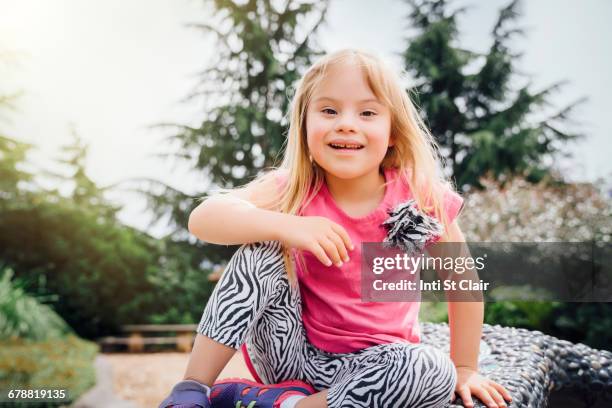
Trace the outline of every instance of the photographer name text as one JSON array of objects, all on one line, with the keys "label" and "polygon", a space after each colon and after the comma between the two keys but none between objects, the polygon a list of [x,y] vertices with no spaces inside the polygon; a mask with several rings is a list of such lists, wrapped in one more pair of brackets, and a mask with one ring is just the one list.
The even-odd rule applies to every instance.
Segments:
[{"label": "photographer name text", "polygon": [[422,281],[402,280],[395,282],[386,282],[381,279],[373,280],[373,289],[377,291],[437,291],[441,290],[450,291],[454,291],[458,290],[463,291],[484,291],[488,289],[490,282],[484,282],[483,280],[475,281],[469,279],[457,280],[445,279],[447,280]]}]

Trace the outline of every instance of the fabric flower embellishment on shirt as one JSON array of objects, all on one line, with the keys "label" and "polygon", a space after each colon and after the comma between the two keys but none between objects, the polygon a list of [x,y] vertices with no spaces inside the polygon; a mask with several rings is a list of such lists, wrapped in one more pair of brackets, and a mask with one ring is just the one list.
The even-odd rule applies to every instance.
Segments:
[{"label": "fabric flower embellishment on shirt", "polygon": [[442,226],[437,219],[421,212],[418,208],[415,200],[413,199],[400,204],[393,209],[388,211],[389,218],[381,224],[387,231],[387,235],[383,242],[383,248],[398,248],[403,250],[409,254],[413,254],[422,252],[428,242],[433,241],[440,237],[444,231]]}]

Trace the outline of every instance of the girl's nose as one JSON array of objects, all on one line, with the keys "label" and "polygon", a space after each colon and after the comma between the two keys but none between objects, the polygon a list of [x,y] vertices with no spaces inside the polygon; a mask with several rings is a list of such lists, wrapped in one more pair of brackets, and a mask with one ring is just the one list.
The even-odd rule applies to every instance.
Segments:
[{"label": "girl's nose", "polygon": [[338,132],[357,132],[357,127],[355,123],[355,119],[349,114],[342,114],[344,115],[339,115],[337,121],[335,129]]}]

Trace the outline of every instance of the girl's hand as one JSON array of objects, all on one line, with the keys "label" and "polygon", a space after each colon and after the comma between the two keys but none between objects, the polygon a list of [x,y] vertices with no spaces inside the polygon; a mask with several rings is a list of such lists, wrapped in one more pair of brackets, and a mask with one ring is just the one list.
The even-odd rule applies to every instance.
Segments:
[{"label": "girl's hand", "polygon": [[[471,395],[475,395],[489,408],[507,407],[504,399],[511,403],[512,399],[508,391],[501,385],[480,375],[473,369],[465,367],[457,367],[457,382],[455,392],[462,400],[465,407],[474,407]],[[454,401],[455,397],[454,395],[451,401]]]},{"label": "girl's hand", "polygon": [[354,247],[346,230],[341,226],[324,217],[316,216],[292,216],[288,219],[286,224],[282,226],[280,234],[280,240],[285,246],[311,252],[314,255],[325,265],[331,266],[332,262],[338,266],[349,260],[348,250],[353,250]]}]

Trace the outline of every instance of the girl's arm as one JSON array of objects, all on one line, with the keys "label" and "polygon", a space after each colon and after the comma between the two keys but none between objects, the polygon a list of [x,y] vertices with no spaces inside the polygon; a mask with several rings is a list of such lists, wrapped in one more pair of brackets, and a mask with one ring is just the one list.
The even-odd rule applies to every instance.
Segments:
[{"label": "girl's arm", "polygon": [[224,195],[210,197],[193,210],[189,217],[188,228],[191,233],[201,240],[211,243],[229,245],[266,241],[279,241],[288,247],[309,251],[328,267],[333,263],[340,266],[349,259],[348,251],[354,249],[351,239],[343,227],[324,217],[313,216],[303,217],[279,212],[272,199],[279,195],[275,174],[265,177],[262,181]]},{"label": "girl's arm", "polygon": [[279,226],[285,222],[288,215],[277,211],[270,207],[262,204],[270,201],[270,197],[278,196],[278,188],[274,177],[266,177],[263,181],[223,195],[212,196],[204,201],[190,213],[188,225],[189,232],[201,240],[209,243],[231,245],[272,240],[278,240]]},{"label": "girl's arm", "polygon": [[[478,356],[484,316],[484,305],[482,301],[474,302],[462,301],[464,302],[448,302],[448,309],[450,333],[450,357],[456,367],[457,373],[457,381],[455,392],[462,400],[466,407],[473,407],[472,395],[476,396],[488,407],[507,407],[504,400],[511,401],[511,395],[503,386],[478,374]],[[450,225],[442,241],[448,242],[465,243],[465,238],[456,221]],[[469,256],[469,251],[459,254]]]},{"label": "girl's arm", "polygon": [[[450,356],[456,367],[467,367],[476,371],[478,368],[477,364],[484,317],[484,306],[483,302],[448,302],[448,308],[450,335]],[[444,241],[448,242],[465,243],[465,238],[456,221],[450,225]]]}]

